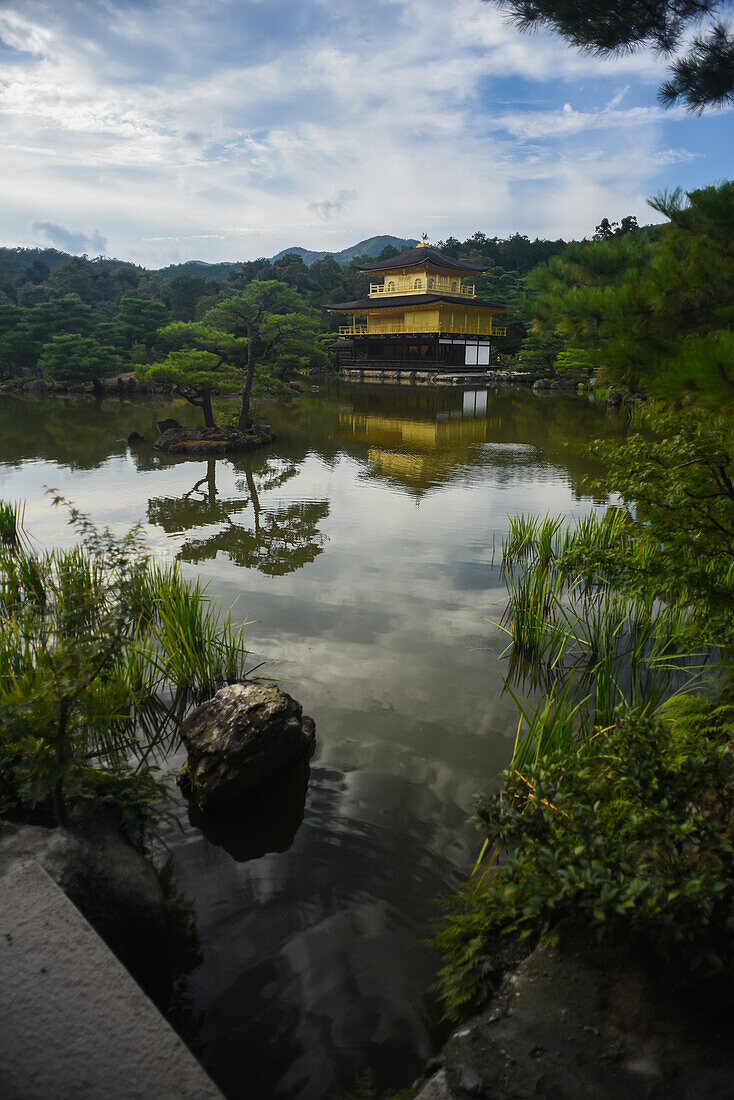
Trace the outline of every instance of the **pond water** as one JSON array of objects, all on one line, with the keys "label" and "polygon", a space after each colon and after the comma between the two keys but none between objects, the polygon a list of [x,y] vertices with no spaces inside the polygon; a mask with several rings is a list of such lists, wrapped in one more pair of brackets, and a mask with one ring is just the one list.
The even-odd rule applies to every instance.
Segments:
[{"label": "pond water", "polygon": [[201,577],[247,626],[248,648],[317,721],[317,749],[310,763],[288,776],[285,789],[268,793],[238,821],[202,832],[178,806],[183,827],[169,836],[176,885],[195,907],[203,961],[185,983],[200,1057],[228,1097],[318,1100],[353,1083],[355,1072],[370,1065],[381,1084],[408,1085],[442,1037],[436,1010],[428,991],[437,962],[422,943],[437,912],[434,902],[464,876],[480,845],[468,820],[474,794],[508,763],[516,725],[515,707],[502,688],[504,635],[491,621],[501,617],[504,593],[493,556],[514,513],[583,515],[596,505],[581,487],[589,462],[575,450],[590,438],[621,430],[617,421],[583,399],[534,396],[528,389],[496,392],[335,383],[267,411],[281,441],[256,455],[228,460],[181,460],[157,454],[149,442],[130,449],[123,441],[132,429],[153,440],[156,420],[167,414],[195,424],[197,411],[166,399],[0,401],[0,498],[27,500],[26,527],[46,546],[70,543],[74,535],[45,496],[44,487],[55,487],[97,522],[122,532],[138,521],[156,555],[181,559],[186,575]]}]

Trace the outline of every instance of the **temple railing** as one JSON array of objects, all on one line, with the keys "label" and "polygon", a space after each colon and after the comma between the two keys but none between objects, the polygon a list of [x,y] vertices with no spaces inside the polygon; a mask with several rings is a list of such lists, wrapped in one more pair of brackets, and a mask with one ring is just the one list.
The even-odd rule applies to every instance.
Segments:
[{"label": "temple railing", "polygon": [[462,321],[459,327],[455,329],[448,328],[437,329],[434,322],[426,321],[422,323],[416,320],[408,324],[401,321],[371,321],[366,324],[355,323],[339,327],[339,336],[372,335],[383,335],[407,333],[421,333],[437,335],[439,331],[450,331],[456,335],[485,335],[506,336],[507,328],[493,325],[491,321],[477,319],[477,321]]},{"label": "temple railing", "polygon": [[455,280],[443,277],[404,277],[386,278],[384,283],[370,284],[370,297],[398,296],[407,294],[426,293],[446,293],[455,296],[471,298],[476,297],[476,290],[474,286],[462,286],[459,280]]}]

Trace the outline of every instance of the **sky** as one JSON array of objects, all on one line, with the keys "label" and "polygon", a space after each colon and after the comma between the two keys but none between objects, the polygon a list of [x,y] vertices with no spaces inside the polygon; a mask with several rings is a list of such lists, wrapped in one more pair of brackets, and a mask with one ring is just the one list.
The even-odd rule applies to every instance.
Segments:
[{"label": "sky", "polygon": [[688,189],[734,177],[734,110],[712,111],[700,118],[656,103],[666,64],[647,50],[607,61],[580,54],[552,34],[522,35],[497,8],[477,0],[113,0],[0,0],[0,245],[56,247],[68,252],[112,255],[151,267],[192,259],[237,261],[270,255],[289,246],[335,251],[374,235],[463,239],[477,230],[503,237],[515,231],[545,238],[590,236],[599,220],[634,214],[641,223],[659,219],[646,205],[646,198],[676,185]]}]

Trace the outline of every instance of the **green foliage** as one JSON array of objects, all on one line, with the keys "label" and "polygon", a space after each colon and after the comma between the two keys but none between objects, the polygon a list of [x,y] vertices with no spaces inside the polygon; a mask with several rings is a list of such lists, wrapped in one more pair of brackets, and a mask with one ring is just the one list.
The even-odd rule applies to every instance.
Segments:
[{"label": "green foliage", "polygon": [[297,292],[283,282],[254,280],[243,290],[229,294],[207,312],[206,320],[247,343],[247,362],[242,381],[242,397],[237,426],[243,432],[249,424],[250,404],[258,374],[266,373],[281,379],[292,375],[306,366],[324,363],[325,356],[318,340],[320,325],[319,316]]},{"label": "green foliage", "polygon": [[8,541],[0,549],[0,812],[25,811],[51,803],[58,823],[67,821],[66,801],[89,788],[89,767],[102,768],[124,780],[135,757],[146,769],[161,743],[174,732],[185,708],[226,682],[244,677],[246,652],[229,618],[223,621],[200,585],[185,586],[177,567],[160,568],[150,563],[135,531],[121,540],[98,530],[72,508],[71,517],[82,543],[69,550],[38,554]]},{"label": "green foliage", "polygon": [[[657,574],[661,549],[625,510],[614,508],[600,516],[593,513],[570,528],[563,528],[560,520],[513,518],[503,550],[503,573],[509,596],[503,626],[511,640],[508,686],[518,704],[520,719],[513,761],[518,768],[530,760],[539,761],[550,749],[563,748],[568,752],[595,727],[611,723],[619,706],[644,718],[655,714],[666,698],[677,691],[688,690],[702,678],[717,638],[704,622],[693,623],[693,609],[670,592],[660,593]],[[624,584],[628,575],[634,568],[654,573],[655,588]],[[524,689],[543,689],[540,701],[534,705],[520,701],[510,686],[519,684]],[[626,565],[617,571],[598,569],[599,560],[625,554]]]},{"label": "green foliage", "polygon": [[517,365],[519,369],[543,375],[556,375],[556,360],[564,345],[563,339],[551,331],[542,333],[531,330],[522,340],[519,352]]},{"label": "green foliage", "polygon": [[603,546],[580,546],[574,560],[586,570],[624,588],[631,596],[686,606],[690,632],[730,654],[734,643],[734,474],[731,427],[729,421],[693,408],[679,412],[649,406],[642,414],[642,431],[631,434],[621,443],[595,443],[593,453],[604,461],[607,470],[598,488],[617,493],[634,508],[635,519],[623,538]]},{"label": "green foliage", "polygon": [[309,365],[322,354],[316,340],[321,327],[318,313],[309,307],[304,298],[285,283],[275,280],[263,281],[257,280],[250,283],[245,290],[226,296],[206,314],[207,322],[251,341],[253,357],[256,363],[282,375]]},{"label": "green foliage", "polygon": [[48,301],[44,301],[23,312],[21,319],[22,327],[32,339],[45,343],[55,336],[66,334],[88,335],[93,327],[93,316],[91,308],[80,299],[78,295],[70,294]]},{"label": "green foliage", "polygon": [[[732,850],[734,708],[729,705],[732,690],[734,546],[734,490],[732,486],[730,422],[692,409],[675,413],[650,406],[643,414],[643,431],[593,449],[607,466],[597,489],[618,494],[626,504],[589,517],[566,529],[559,519],[513,519],[503,551],[503,571],[509,595],[504,627],[510,637],[508,685],[521,712],[517,741],[501,792],[479,799],[478,817],[492,855],[484,871],[449,902],[436,941],[446,960],[440,982],[450,1012],[459,1013],[487,995],[499,970],[498,952],[503,936],[534,938],[567,917],[603,935],[639,935],[677,967],[711,971],[734,964],[728,924],[734,905]],[[512,693],[513,683],[539,698],[533,706]],[[705,673],[708,696],[691,694]]]},{"label": "green foliage", "polygon": [[694,36],[688,54],[675,60],[671,67],[671,78],[660,87],[659,99],[666,106],[671,106],[681,101],[691,110],[700,114],[709,105],[724,107],[734,102],[734,38],[724,24],[716,22],[707,34]]},{"label": "green foliage", "polygon": [[494,237],[487,237],[484,233],[477,231],[463,242],[451,237],[439,242],[436,247],[440,251],[456,259],[465,259],[479,266],[486,266],[499,273],[508,273],[513,272],[520,276],[526,274],[536,265],[546,261],[563,248],[564,244],[562,240],[553,241],[540,239],[530,240],[527,236],[516,233],[505,239]]},{"label": "green foliage", "polygon": [[534,296],[531,304],[534,334],[541,337],[556,336],[588,356],[589,365],[600,367],[603,381],[670,400],[692,400],[717,412],[734,409],[734,344],[731,332],[734,316],[734,182],[687,193],[687,202],[679,192],[653,199],[651,205],[670,220],[654,240],[641,233],[630,233],[605,241],[569,244],[560,255],[534,270],[527,279]]},{"label": "green foliage", "polygon": [[122,359],[112,349],[99,344],[95,338],[70,333],[52,336],[44,346],[38,364],[44,375],[48,380],[65,383],[81,383],[117,374],[122,368]]},{"label": "green foliage", "polygon": [[636,235],[628,235],[613,240],[588,243],[571,242],[560,255],[533,270],[528,277],[528,284],[533,295],[530,305],[535,337],[547,340],[556,338],[588,353],[591,365],[604,367],[605,372],[627,371],[627,384],[634,382],[631,375],[641,370],[634,352],[635,324],[644,327],[648,313],[652,308],[649,291],[642,285],[642,273],[650,258],[652,247],[647,240]]},{"label": "green foliage", "polygon": [[214,426],[211,393],[239,389],[243,395],[237,425],[242,431],[247,428],[251,395],[278,389],[278,382],[311,365],[325,362],[325,355],[318,342],[320,317],[296,291],[283,282],[254,280],[241,291],[232,291],[207,309],[202,321],[173,323],[160,330],[159,337],[176,346],[163,361],[138,368],[138,376],[145,382],[170,384],[191,403],[203,409],[205,424]]},{"label": "green foliage", "polygon": [[[42,346],[20,327],[11,327],[0,335],[0,379],[4,380],[36,365]],[[22,311],[17,311],[19,316]]]},{"label": "green foliage", "polygon": [[608,218],[603,218],[596,227],[594,236],[594,240],[607,240],[640,230],[635,216],[628,215],[619,222],[610,222]]},{"label": "green foliage", "polygon": [[14,504],[0,500],[0,548],[17,550],[21,547],[23,539],[23,521],[24,507],[18,503]]},{"label": "green foliage", "polygon": [[121,299],[118,315],[118,324],[122,329],[129,346],[140,342],[144,346],[148,363],[152,362],[157,333],[164,325],[168,312],[166,305],[161,300],[154,300],[126,297]]},{"label": "green foliage", "polygon": [[577,376],[582,375],[587,377],[593,372],[593,364],[588,353],[581,348],[569,347],[558,352],[555,362],[555,367],[558,374],[562,376]]},{"label": "green foliage", "polygon": [[214,426],[211,402],[212,393],[236,390],[241,383],[241,373],[247,358],[247,341],[223,330],[201,322],[179,322],[172,323],[160,330],[159,336],[177,346],[163,361],[146,366],[138,366],[136,374],[142,381],[153,384],[162,383],[172,385],[175,391],[193,405],[202,408],[206,426]]},{"label": "green foliage", "polygon": [[[113,771],[98,767],[82,766],[70,773],[66,782],[65,797],[70,802],[78,801],[98,807],[109,806],[113,811],[121,832],[132,846],[143,852],[150,838],[161,835],[175,822],[173,812],[168,808],[173,799],[170,788],[151,766],[135,769],[121,760]],[[173,905],[182,900],[172,898]]]},{"label": "green foliage", "polygon": [[177,321],[193,321],[195,314],[196,304],[201,297],[215,293],[219,288],[220,284],[210,276],[198,273],[194,270],[189,270],[183,269],[171,278],[169,286],[173,316]]},{"label": "green foliage", "polygon": [[677,966],[707,971],[729,967],[734,961],[728,927],[734,903],[733,840],[734,790],[731,741],[734,734],[734,711],[698,697],[688,699],[661,722],[628,715],[583,741],[573,753],[555,749],[539,761],[505,771],[503,791],[478,800],[477,816],[490,844],[502,854],[451,901],[434,941],[446,959],[440,978],[444,998],[452,1016],[467,1010],[485,998],[498,965],[492,950],[498,936],[534,937],[567,917],[582,923],[601,936],[638,934]]},{"label": "green foliage", "polygon": [[[330,303],[363,298],[368,294],[370,278],[359,271],[359,264],[374,261],[373,246],[369,255],[356,255],[352,249],[340,264],[328,253],[307,266],[299,253],[286,253],[272,260],[262,258],[237,264],[198,265],[190,262],[152,273],[114,259],[74,257],[51,250],[0,249],[0,380],[36,368],[43,345],[56,335],[71,333],[92,337],[133,364],[163,362],[171,349],[161,331],[169,317],[183,323],[200,322],[244,336],[243,315],[233,318],[234,329],[224,317],[214,321],[207,315],[227,300],[251,289],[250,297],[271,296],[266,310],[278,318],[299,314],[300,322],[270,325],[270,332],[254,333],[253,359],[267,390],[275,388],[272,379],[285,379],[305,368],[322,366],[328,359],[317,337],[320,329],[332,332],[344,319],[321,308]],[[525,273],[563,248],[563,241],[532,241],[518,233],[504,240],[477,232],[463,242],[451,238],[440,245],[449,253],[489,269],[476,280],[478,295],[511,307],[501,351],[516,354],[528,331],[522,308]],[[253,376],[254,392],[263,391],[263,384]],[[376,243],[385,249],[383,237]]]}]

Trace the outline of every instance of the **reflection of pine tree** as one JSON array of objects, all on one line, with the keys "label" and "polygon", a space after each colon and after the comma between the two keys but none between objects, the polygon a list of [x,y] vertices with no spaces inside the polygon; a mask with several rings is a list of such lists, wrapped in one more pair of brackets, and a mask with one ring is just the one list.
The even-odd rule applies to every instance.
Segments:
[{"label": "reflection of pine tree", "polygon": [[[319,532],[318,524],[329,515],[329,502],[277,502],[269,507],[260,500],[263,495],[280,488],[298,472],[298,465],[267,460],[256,473],[248,464],[236,485],[246,495],[224,500],[219,498],[216,483],[216,459],[207,461],[207,473],[181,498],[152,498],[148,506],[148,519],[170,533],[188,532],[205,527],[217,526],[218,530],[207,536],[186,538],[178,555],[181,560],[189,562],[212,560],[220,553],[226,554],[234,564],[255,569],[272,576],[289,573],[312,561],[322,552],[326,537]],[[235,522],[233,516],[241,517],[252,509],[252,525]]]}]

